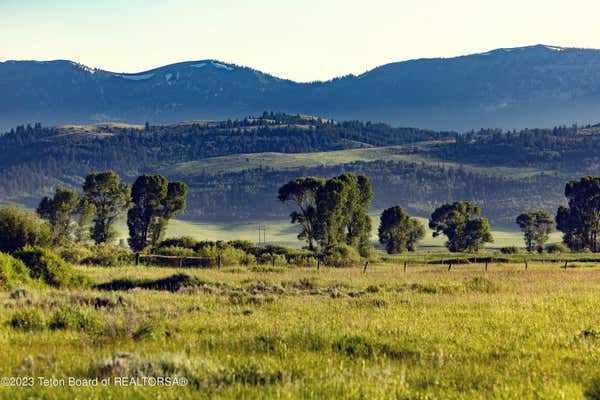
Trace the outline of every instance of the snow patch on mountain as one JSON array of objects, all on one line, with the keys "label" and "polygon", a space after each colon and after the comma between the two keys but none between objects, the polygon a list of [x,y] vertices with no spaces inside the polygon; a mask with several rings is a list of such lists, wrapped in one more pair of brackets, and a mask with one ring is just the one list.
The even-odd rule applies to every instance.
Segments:
[{"label": "snow patch on mountain", "polygon": [[212,65],[217,68],[224,69],[230,71],[231,71],[235,68],[233,68],[227,65],[216,62],[212,61],[214,62],[211,62]]},{"label": "snow patch on mountain", "polygon": [[119,74],[115,74],[115,76],[120,77],[127,80],[138,81],[147,80],[153,77],[155,73],[149,73],[147,74],[129,75]]}]

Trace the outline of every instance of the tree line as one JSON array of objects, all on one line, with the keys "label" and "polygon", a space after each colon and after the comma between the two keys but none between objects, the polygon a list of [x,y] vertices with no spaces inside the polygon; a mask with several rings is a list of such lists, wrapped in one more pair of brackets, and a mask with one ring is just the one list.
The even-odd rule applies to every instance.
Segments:
[{"label": "tree line", "polygon": [[157,172],[159,166],[225,155],[266,152],[297,153],[347,149],[365,145],[375,146],[394,145],[454,137],[454,133],[423,130],[411,128],[394,128],[384,124],[364,123],[356,121],[340,122],[282,114],[266,113],[261,117],[204,123],[181,124],[158,126],[147,125],[144,129],[108,125],[98,128],[99,132],[83,132],[68,128],[44,127],[40,124],[20,126],[0,136],[0,195],[7,197],[25,193],[36,194],[49,181],[64,177],[84,176],[91,172],[110,169],[125,177],[146,172]]},{"label": "tree line", "polygon": [[[169,220],[186,209],[187,185],[181,181],[170,182],[161,175],[141,175],[132,185],[122,182],[118,174],[112,170],[87,175],[80,194],[70,189],[60,188],[40,201],[36,213],[47,222],[48,232],[43,227],[25,226],[18,231],[11,229],[19,219],[25,221],[30,217],[17,210],[4,209],[0,225],[1,242],[7,245],[6,252],[34,241],[28,239],[49,236],[48,243],[59,247],[71,242],[83,242],[92,239],[97,245],[115,240],[115,222],[126,214],[130,247],[134,252],[157,247],[163,240]],[[369,258],[372,222],[368,213],[373,197],[372,181],[365,175],[344,173],[332,178],[301,177],[291,180],[278,189],[278,201],[293,206],[294,210],[290,215],[291,222],[301,227],[297,238],[306,242],[308,251],[327,256],[337,255],[343,258],[352,258],[354,254]],[[563,233],[563,242],[573,251],[600,252],[600,176],[586,176],[577,181],[570,181],[565,185],[566,206],[559,206],[555,219],[543,210],[523,212],[514,220],[522,232],[527,251],[543,251],[554,226]],[[428,223],[434,237],[445,235],[447,247],[450,252],[477,252],[493,239],[488,219],[481,216],[481,210],[475,203],[467,201],[455,201],[438,206],[430,216]],[[380,217],[378,240],[390,254],[415,250],[425,235],[425,227],[417,218],[410,216],[399,204],[384,210]]]},{"label": "tree line", "polygon": [[119,175],[113,171],[88,174],[84,182],[81,195],[71,189],[58,188],[52,197],[47,196],[42,199],[37,208],[38,215],[49,223],[53,245],[59,246],[71,241],[81,242],[91,239],[97,244],[111,242],[115,237],[115,222],[126,214],[129,234],[129,247],[135,251],[140,251],[149,246],[156,246],[164,237],[169,220],[185,209],[188,188],[184,182],[170,182],[162,175],[142,175],[131,185],[121,182]]},{"label": "tree line", "polygon": [[[191,218],[229,219],[278,218],[286,215],[287,210],[273,198],[272,194],[281,185],[297,176],[328,177],[348,172],[371,177],[374,192],[373,207],[381,210],[399,202],[410,213],[425,217],[439,204],[457,199],[469,199],[482,208],[492,223],[506,227],[514,222],[514,216],[524,209],[540,209],[550,212],[562,197],[558,187],[574,173],[584,174],[600,161],[594,150],[600,143],[600,134],[582,134],[594,128],[572,128],[559,127],[554,130],[527,130],[519,132],[484,131],[463,135],[406,128],[392,128],[384,124],[352,121],[336,122],[313,118],[266,112],[262,117],[235,120],[140,128],[107,125],[88,132],[81,132],[74,128],[49,128],[39,125],[19,127],[0,137],[0,198],[34,207],[41,196],[53,192],[56,187],[79,189],[87,173],[112,169],[130,184],[142,173],[167,174],[163,168],[176,164],[210,157],[242,153],[275,152],[295,153],[347,149],[362,146],[394,145],[441,139],[438,145],[427,147],[416,146],[406,152],[441,160],[439,165],[434,163],[380,161],[347,163],[331,166],[300,167],[292,170],[276,169],[268,165],[257,168],[251,165],[239,172],[217,173],[209,169],[177,168],[169,170],[168,179],[186,181],[190,187],[186,217]],[[493,166],[526,166],[543,172],[506,174],[494,173]],[[444,164],[446,160],[457,162],[455,166]],[[483,165],[491,168],[471,168]]]},{"label": "tree line", "polygon": [[[328,180],[311,177],[296,178],[279,188],[278,200],[290,204],[296,209],[290,214],[291,222],[302,227],[297,239],[306,241],[308,249],[326,254],[339,245],[355,247],[363,257],[368,256],[371,222],[367,211],[372,199],[371,182],[366,176],[347,173]],[[554,227],[563,233],[563,242],[573,251],[600,251],[600,177],[586,176],[577,181],[569,181],[564,189],[569,206],[560,206],[554,219],[544,210],[524,212],[517,216],[515,221],[522,233],[527,251],[537,251],[542,252]],[[493,239],[488,219],[481,216],[481,209],[471,201],[456,201],[438,206],[429,217],[428,225],[434,238],[443,234],[447,239],[445,245],[450,252],[477,252],[487,243],[492,243]],[[411,217],[399,204],[383,210],[378,230],[378,240],[390,254],[416,250],[418,244],[425,236],[425,227],[417,218]]]}]

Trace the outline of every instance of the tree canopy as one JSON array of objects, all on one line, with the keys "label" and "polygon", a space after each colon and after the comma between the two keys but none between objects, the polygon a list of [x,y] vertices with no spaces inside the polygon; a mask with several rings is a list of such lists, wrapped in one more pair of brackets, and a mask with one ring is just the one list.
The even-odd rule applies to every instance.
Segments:
[{"label": "tree canopy", "polygon": [[124,212],[128,208],[131,188],[128,184],[120,182],[120,176],[112,170],[98,173],[91,173],[86,178],[83,187],[83,196],[87,202],[93,206],[95,210],[91,232],[91,237],[97,244],[106,242],[114,237],[114,223]]},{"label": "tree canopy", "polygon": [[131,189],[131,198],[132,206],[127,213],[127,223],[129,230],[129,245],[135,251],[139,251],[150,245],[154,246],[162,239],[169,220],[177,213],[184,210],[186,205],[187,186],[182,182],[170,182],[164,177],[160,175],[143,175],[136,180]]},{"label": "tree canopy", "polygon": [[292,203],[299,209],[291,213],[291,222],[299,224],[302,228],[298,239],[307,240],[309,249],[315,249],[315,243],[323,251],[333,246],[344,244],[358,249],[363,256],[368,252],[371,226],[371,222],[368,213],[373,195],[369,179],[365,176],[357,176],[348,172],[339,176],[326,180],[307,177],[299,178],[289,182],[279,189],[279,200],[285,202]]},{"label": "tree canopy", "polygon": [[526,245],[527,251],[532,252],[535,248],[539,251],[543,250],[545,244],[548,240],[554,226],[554,221],[548,213],[542,210],[537,211],[522,213],[516,219],[517,224],[524,235],[524,241]]},{"label": "tree canopy", "polygon": [[571,181],[566,184],[564,193],[568,200],[568,206],[559,206],[556,217],[557,229],[563,232],[563,242],[572,250],[579,250],[588,249],[597,253],[600,249],[598,245],[598,233],[600,230],[600,177],[594,176],[586,176],[577,181]]},{"label": "tree canopy", "polygon": [[448,238],[446,246],[450,252],[477,252],[484,244],[493,242],[488,219],[480,217],[480,208],[470,202],[460,201],[449,204],[445,204],[435,210],[432,214],[429,221],[429,227],[434,230],[433,237],[443,234]]},{"label": "tree canopy", "polygon": [[405,251],[414,251],[418,242],[425,237],[425,229],[422,223],[418,219],[410,217],[400,206],[397,205],[384,210],[380,218],[380,225],[378,230],[379,238],[379,242],[385,246],[386,250],[389,254],[401,253]]},{"label": "tree canopy", "polygon": [[278,189],[278,199],[282,202],[294,205],[299,209],[294,211],[290,214],[291,222],[301,226],[301,230],[298,235],[298,239],[307,241],[309,251],[314,249],[315,235],[317,219],[316,192],[324,185],[325,179],[310,177],[302,177],[290,181]]},{"label": "tree canopy", "polygon": [[59,245],[69,240],[73,230],[72,216],[79,211],[79,198],[77,194],[74,190],[58,188],[53,197],[44,197],[37,208],[37,212],[40,217],[48,221],[52,229],[53,241],[55,245]]}]

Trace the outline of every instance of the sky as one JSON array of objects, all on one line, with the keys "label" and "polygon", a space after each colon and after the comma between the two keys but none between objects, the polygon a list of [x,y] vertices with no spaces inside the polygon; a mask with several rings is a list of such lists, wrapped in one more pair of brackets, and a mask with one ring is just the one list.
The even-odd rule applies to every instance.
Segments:
[{"label": "sky", "polygon": [[600,48],[600,24],[596,21],[600,11],[600,2],[584,0],[416,0],[172,0],[166,1],[140,0],[0,0],[0,61],[69,59],[89,66],[117,72],[138,72],[174,62],[211,59],[252,67],[279,77],[302,81],[325,80],[352,73],[357,74],[386,63],[424,57],[448,57],[486,51],[496,48],[543,44],[571,47]]}]

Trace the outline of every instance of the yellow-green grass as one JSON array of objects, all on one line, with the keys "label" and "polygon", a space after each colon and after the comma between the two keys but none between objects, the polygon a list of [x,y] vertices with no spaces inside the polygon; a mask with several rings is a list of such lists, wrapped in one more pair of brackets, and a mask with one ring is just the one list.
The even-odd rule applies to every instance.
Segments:
[{"label": "yellow-green grass", "polygon": [[[0,376],[89,377],[132,373],[131,365],[143,366],[144,375],[161,375],[165,370],[187,378],[194,384],[183,387],[155,387],[41,388],[0,388],[0,398],[12,399],[31,398],[145,398],[150,399],[253,398],[484,399],[580,399],[600,374],[600,268],[595,265],[561,271],[558,264],[532,264],[527,272],[519,265],[492,264],[485,274],[482,265],[461,265],[449,272],[441,266],[412,266],[405,274],[400,266],[371,266],[365,275],[361,269],[278,269],[273,272],[254,272],[239,267],[217,270],[184,270],[204,284],[171,292],[135,289],[125,292],[30,290],[21,298],[0,292]],[[39,310],[47,321],[60,309],[97,316],[97,326],[29,331],[14,328],[8,323],[16,313],[26,310]],[[182,271],[174,269],[141,267],[112,268],[77,267],[99,283],[121,278],[159,279]],[[122,367],[108,369],[113,358]],[[119,353],[129,353],[129,358],[115,359]]]},{"label": "yellow-green grass", "polygon": [[180,163],[163,168],[160,172],[166,175],[193,176],[204,172],[214,174],[236,172],[262,167],[280,170],[288,170],[307,167],[332,166],[352,163],[359,161],[369,162],[382,160],[387,161],[422,163],[447,167],[464,168],[474,173],[497,176],[526,177],[544,172],[536,168],[498,167],[489,167],[457,163],[444,161],[429,157],[425,154],[416,154],[412,151],[417,147],[427,147],[427,142],[416,145],[373,147],[333,151],[305,153],[279,153],[273,152],[229,155]]},{"label": "yellow-green grass", "polygon": [[[230,222],[226,221],[198,222],[182,220],[172,220],[169,224],[167,231],[167,237],[190,236],[198,240],[248,240],[258,242],[258,224],[266,225],[266,242],[299,248],[306,244],[297,239],[298,227],[290,224],[288,220],[281,220],[268,220],[237,222]],[[494,242],[485,246],[491,249],[496,249],[509,246],[524,247],[523,236],[519,231],[493,230]],[[418,218],[426,228],[425,238],[420,243],[420,247],[426,249],[444,249],[445,237],[441,236],[433,239],[432,232],[427,226],[427,218]],[[373,225],[371,237],[373,242],[377,242],[377,232],[379,221],[379,214],[373,212],[371,216]],[[126,239],[128,235],[126,225],[121,222],[118,226],[118,235],[120,239]],[[550,235],[549,242],[554,243],[562,241],[560,232],[555,232]]]}]

